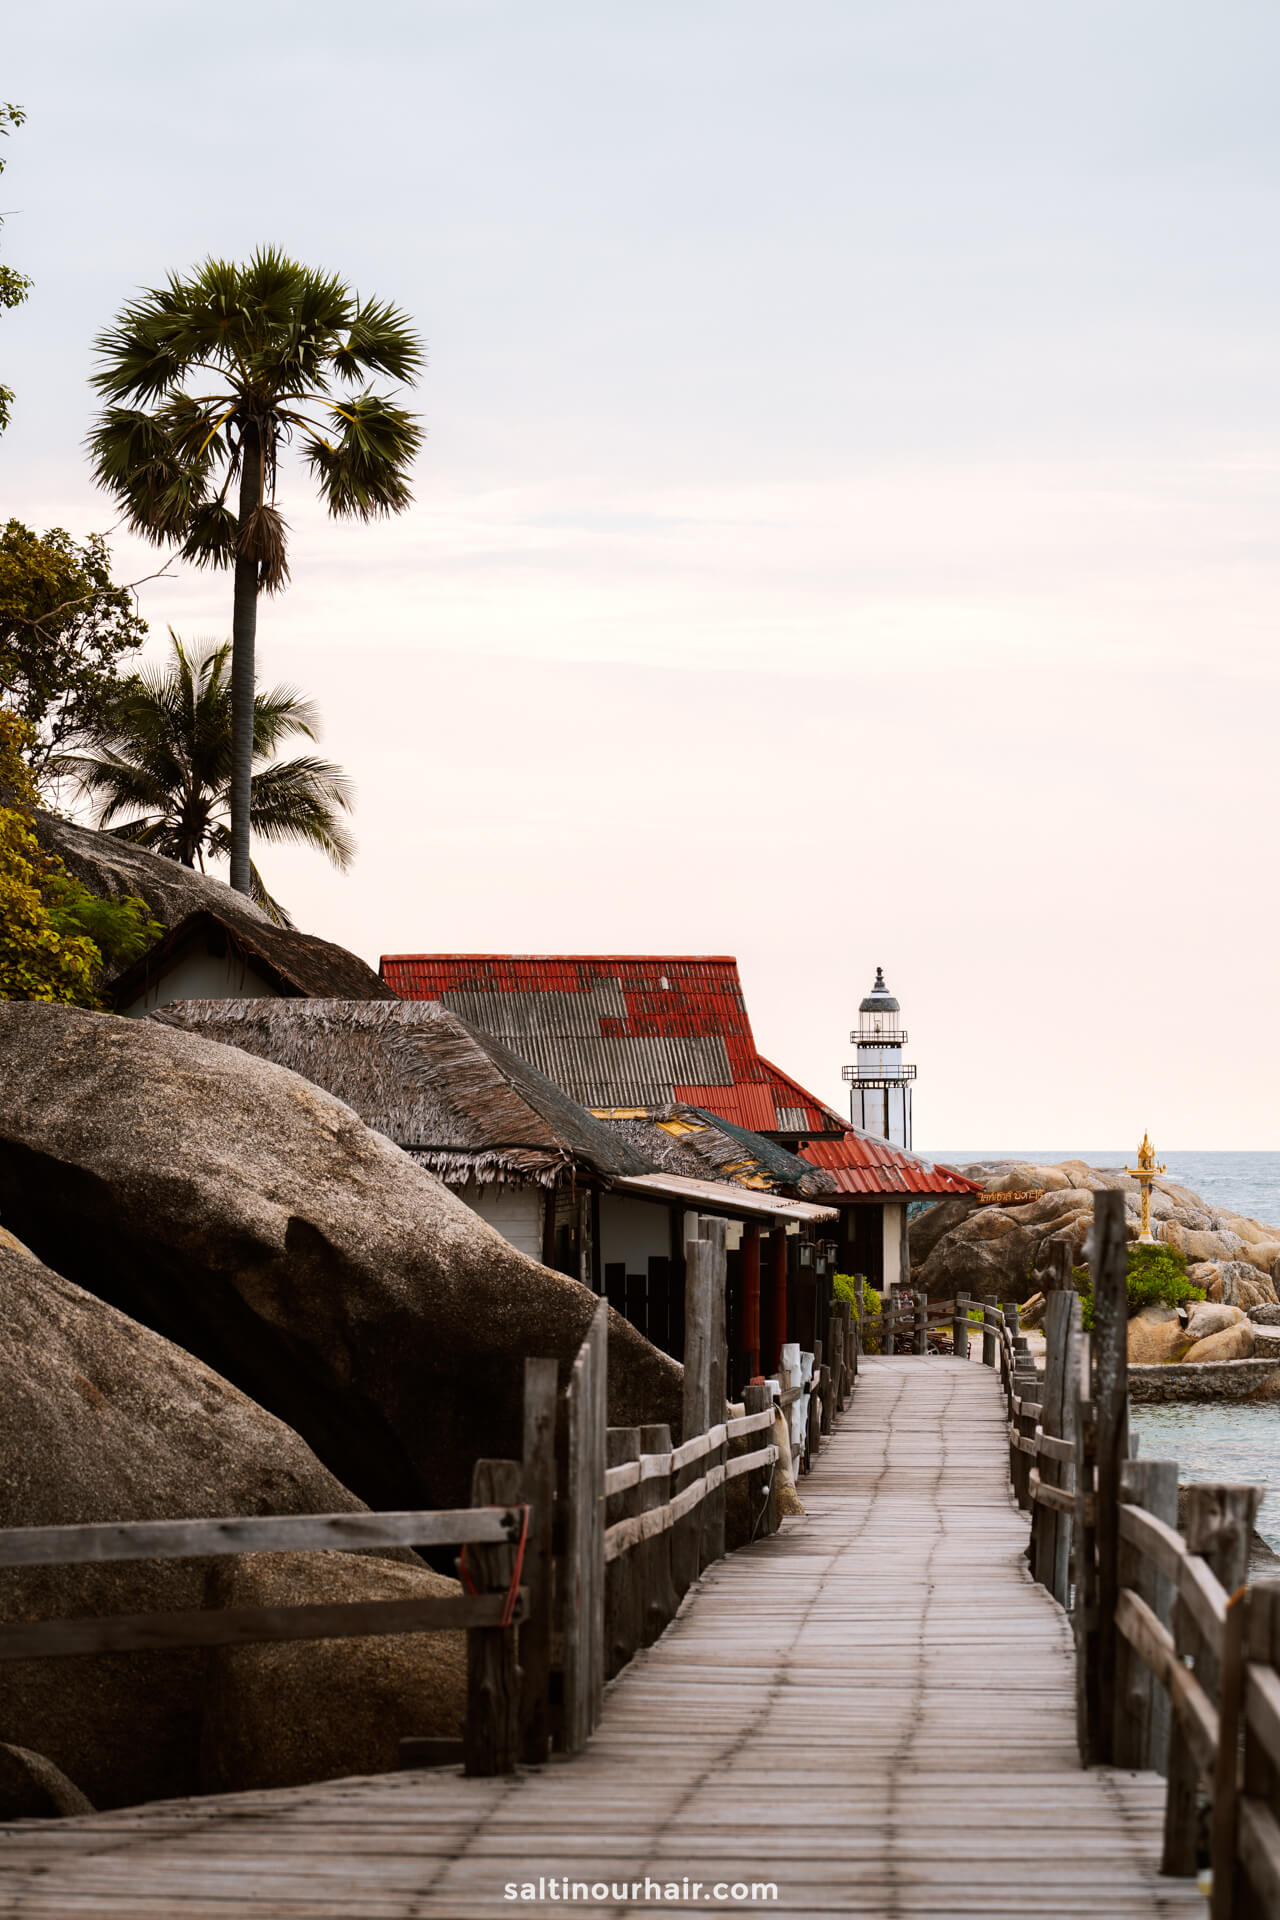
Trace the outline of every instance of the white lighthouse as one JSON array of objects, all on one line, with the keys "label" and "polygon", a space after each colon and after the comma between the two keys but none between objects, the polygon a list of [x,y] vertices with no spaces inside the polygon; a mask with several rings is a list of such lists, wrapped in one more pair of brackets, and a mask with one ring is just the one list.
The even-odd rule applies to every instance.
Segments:
[{"label": "white lighthouse", "polygon": [[858,1026],[849,1037],[857,1049],[856,1062],[843,1068],[843,1077],[849,1083],[852,1126],[907,1150],[912,1148],[912,1087],[917,1067],[902,1062],[902,1050],[909,1038],[900,1025],[900,1005],[886,987],[882,968],[877,967],[873,988],[860,1004]]}]

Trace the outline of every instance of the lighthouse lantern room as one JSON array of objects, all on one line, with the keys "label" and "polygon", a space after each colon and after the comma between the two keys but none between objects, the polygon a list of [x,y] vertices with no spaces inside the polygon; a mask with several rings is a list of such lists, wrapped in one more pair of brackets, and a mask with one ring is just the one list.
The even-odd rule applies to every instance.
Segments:
[{"label": "lighthouse lantern room", "polygon": [[912,1148],[912,1087],[917,1067],[902,1062],[902,1050],[909,1038],[901,1026],[901,1007],[886,985],[882,968],[877,967],[873,988],[860,1004],[858,1026],[849,1037],[857,1049],[856,1062],[843,1068],[843,1077],[850,1085],[850,1109],[852,1126],[907,1150]]}]

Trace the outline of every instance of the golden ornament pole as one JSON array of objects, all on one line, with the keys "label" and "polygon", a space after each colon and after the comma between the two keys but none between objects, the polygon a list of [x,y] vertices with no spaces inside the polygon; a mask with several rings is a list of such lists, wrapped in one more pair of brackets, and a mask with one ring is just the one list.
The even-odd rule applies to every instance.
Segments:
[{"label": "golden ornament pole", "polygon": [[1141,1197],[1140,1231],[1137,1244],[1142,1245],[1156,1244],[1151,1228],[1151,1187],[1156,1177],[1166,1171],[1166,1165],[1156,1163],[1155,1151],[1151,1145],[1148,1133],[1144,1132],[1144,1138],[1138,1154],[1138,1168],[1125,1167],[1125,1171],[1139,1181]]}]

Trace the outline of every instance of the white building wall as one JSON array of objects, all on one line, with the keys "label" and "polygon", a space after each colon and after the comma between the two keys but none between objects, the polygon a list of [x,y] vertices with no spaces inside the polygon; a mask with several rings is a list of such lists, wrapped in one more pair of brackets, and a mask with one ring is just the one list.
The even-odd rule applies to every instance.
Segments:
[{"label": "white building wall", "polygon": [[647,1274],[650,1257],[670,1258],[670,1212],[666,1204],[649,1202],[634,1196],[606,1192],[601,1194],[599,1205],[600,1233],[600,1270],[602,1275],[609,1264],[623,1263],[629,1274]]},{"label": "white building wall", "polygon": [[279,997],[275,988],[268,984],[265,978],[239,958],[229,954],[219,957],[193,948],[180,956],[144,994],[124,1011],[128,1017],[141,1017],[158,1007],[185,999],[264,998]]},{"label": "white building wall", "polygon": [[883,1236],[883,1275],[885,1288],[894,1285],[908,1286],[910,1280],[909,1249],[907,1234],[907,1203],[886,1202],[882,1208]]},{"label": "white building wall", "polygon": [[451,1190],[511,1244],[535,1260],[542,1262],[543,1189],[535,1186],[513,1185],[497,1182],[479,1184],[470,1179],[465,1186]]}]

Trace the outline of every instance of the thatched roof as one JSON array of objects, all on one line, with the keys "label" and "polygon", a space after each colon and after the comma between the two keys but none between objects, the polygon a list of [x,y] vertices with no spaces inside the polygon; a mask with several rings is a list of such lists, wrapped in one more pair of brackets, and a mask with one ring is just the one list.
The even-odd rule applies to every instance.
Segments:
[{"label": "thatched roof", "polygon": [[117,1008],[129,1007],[192,942],[213,936],[226,942],[232,951],[281,994],[386,1000],[394,998],[393,990],[359,957],[332,943],[294,929],[277,927],[251,900],[216,879],[105,833],[87,829],[38,810],[33,823],[41,846],[60,857],[70,872],[99,897],[118,898],[131,894],[142,899],[167,931],[136,963],[110,983],[110,997]]},{"label": "thatched roof", "polygon": [[732,1123],[707,1110],[682,1103],[664,1103],[645,1117],[606,1118],[601,1121],[662,1170],[675,1176],[704,1180],[712,1176],[758,1191],[773,1191],[820,1198],[835,1186],[830,1177],[771,1140]]},{"label": "thatched roof", "polygon": [[126,1009],[142,998],[187,951],[201,942],[208,951],[227,951],[285,998],[339,998],[355,1001],[390,1001],[395,996],[366,963],[342,947],[291,928],[281,928],[266,920],[255,922],[219,912],[204,910],[186,916],[111,984],[111,997],[116,1009]]},{"label": "thatched roof", "polygon": [[163,856],[146,851],[111,834],[84,828],[38,809],[32,818],[39,845],[60,857],[70,872],[94,893],[111,899],[131,895],[141,898],[165,927],[172,927],[191,913],[206,909],[255,926],[272,926],[268,916],[248,899],[220,881]]},{"label": "thatched roof", "polygon": [[576,1171],[604,1177],[653,1172],[653,1163],[504,1046],[437,1002],[356,1002],[329,998],[280,1000],[194,1000],[174,1003],[149,1018],[239,1048],[297,1072],[351,1106],[370,1127],[390,1139],[452,1185],[499,1180],[550,1185]]}]

